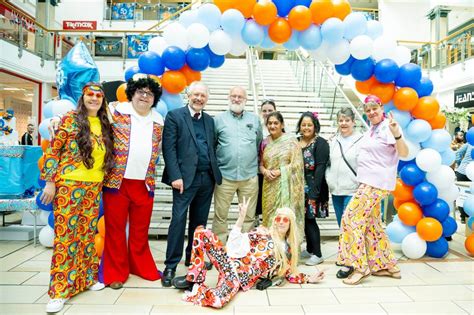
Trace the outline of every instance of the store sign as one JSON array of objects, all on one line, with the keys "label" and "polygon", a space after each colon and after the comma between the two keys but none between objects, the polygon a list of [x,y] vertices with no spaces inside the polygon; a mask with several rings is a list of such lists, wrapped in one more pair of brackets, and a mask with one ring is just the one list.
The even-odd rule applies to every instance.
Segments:
[{"label": "store sign", "polygon": [[23,28],[24,28],[31,32],[35,32],[35,26],[34,21],[28,18],[17,13],[12,11],[4,5],[0,4],[0,15],[3,15],[11,23],[20,25],[21,24]]},{"label": "store sign", "polygon": [[474,84],[471,84],[455,89],[454,94],[454,106],[458,108],[474,108]]},{"label": "store sign", "polygon": [[97,22],[95,21],[63,21],[63,29],[66,30],[96,30],[97,28]]}]

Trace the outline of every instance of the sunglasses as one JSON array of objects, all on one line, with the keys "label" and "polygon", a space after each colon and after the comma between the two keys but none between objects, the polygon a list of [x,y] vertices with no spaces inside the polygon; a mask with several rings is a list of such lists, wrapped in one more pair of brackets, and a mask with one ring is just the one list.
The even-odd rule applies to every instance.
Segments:
[{"label": "sunglasses", "polygon": [[266,104],[270,104],[274,106],[275,106],[275,100],[273,99],[264,99],[261,104],[261,106],[265,105]]},{"label": "sunglasses", "polygon": [[98,92],[90,91],[91,90],[84,92],[84,95],[91,97],[96,96],[98,98],[103,98],[104,96],[102,92]]},{"label": "sunglasses", "polygon": [[279,222],[287,223],[289,222],[289,218],[285,216],[276,216],[274,220],[275,220],[276,223],[281,223]]}]

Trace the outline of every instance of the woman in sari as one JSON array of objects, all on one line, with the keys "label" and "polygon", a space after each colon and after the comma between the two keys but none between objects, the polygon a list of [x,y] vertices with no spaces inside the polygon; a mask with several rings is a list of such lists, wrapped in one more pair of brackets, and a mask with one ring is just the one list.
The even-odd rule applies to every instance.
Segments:
[{"label": "woman in sari", "polygon": [[262,198],[263,226],[269,227],[274,218],[276,209],[284,207],[289,207],[294,209],[300,239],[303,239],[304,225],[304,186],[303,159],[300,147],[296,138],[290,135],[284,134],[284,121],[280,112],[274,112],[269,114],[266,121],[266,125],[272,139],[266,146],[261,153],[260,170],[264,177]]}]

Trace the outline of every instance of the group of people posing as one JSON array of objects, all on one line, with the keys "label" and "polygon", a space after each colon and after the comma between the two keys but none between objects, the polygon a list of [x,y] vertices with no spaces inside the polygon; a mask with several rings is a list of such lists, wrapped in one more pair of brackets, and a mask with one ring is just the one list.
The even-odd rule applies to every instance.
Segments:
[{"label": "group of people posing", "polygon": [[[370,274],[400,278],[400,272],[381,223],[379,202],[394,189],[399,156],[405,156],[409,153],[400,129],[393,117],[385,117],[382,103],[377,97],[369,96],[364,103],[364,110],[371,123],[370,129],[362,135],[355,130],[355,116],[351,108],[343,108],[337,113],[338,133],[328,141],[319,135],[321,126],[316,113],[304,112],[298,121],[296,133],[285,129],[284,119],[273,100],[265,100],[261,106],[262,118],[245,110],[247,95],[245,88],[237,86],[229,89],[229,109],[213,118],[204,111],[209,97],[208,87],[203,82],[193,82],[188,89],[188,105],[167,113],[166,122],[154,109],[162,93],[158,83],[146,75],[137,74],[127,82],[126,94],[129,102],[107,104],[102,86],[95,83],[87,84],[75,110],[54,121],[57,129],[47,150],[42,177],[47,183],[41,198],[44,203],[54,202],[55,234],[47,311],[56,312],[62,309],[67,299],[85,290],[100,290],[107,286],[119,290],[131,273],[151,281],[161,279],[162,286],[186,289],[185,299],[195,304],[219,308],[225,305],[240,289],[249,290],[260,278],[297,283],[317,283],[325,276],[322,272],[306,275],[298,272],[297,266],[301,259],[307,265],[313,266],[323,262],[317,218],[328,216],[328,202],[330,193],[341,230],[337,263],[341,268],[337,274],[347,284],[357,284]],[[153,207],[156,166],[161,149],[165,165],[161,180],[172,187],[173,195],[172,215],[168,233],[164,273],[158,271],[148,244],[148,233]],[[104,207],[106,238],[100,266],[94,244],[101,193]],[[239,201],[239,218],[229,234],[228,221],[229,208],[236,194]],[[209,288],[204,282],[206,273],[213,265],[219,273],[217,287]],[[184,256],[184,264],[190,267],[186,276],[176,277],[176,268]],[[214,216],[211,229],[206,229],[212,198],[214,198]],[[189,213],[187,247],[183,242]],[[263,218],[261,227],[254,228],[260,214]],[[301,251],[300,247],[305,237],[306,249]],[[203,260],[206,253],[210,262]]]}]

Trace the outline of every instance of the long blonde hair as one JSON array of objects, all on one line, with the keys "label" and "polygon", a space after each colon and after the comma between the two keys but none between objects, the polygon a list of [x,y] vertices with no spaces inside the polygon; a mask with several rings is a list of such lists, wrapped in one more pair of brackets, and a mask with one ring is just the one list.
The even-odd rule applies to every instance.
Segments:
[{"label": "long blonde hair", "polygon": [[[274,246],[274,254],[278,268],[277,273],[279,277],[284,276],[286,271],[290,269],[292,274],[297,274],[298,272],[297,266],[299,254],[299,243],[300,245],[296,224],[296,220],[294,212],[292,209],[284,207],[285,208],[278,208],[275,213],[270,229],[270,234],[273,240]],[[274,220],[277,215],[280,215],[288,217],[290,224],[284,240],[281,238]],[[287,241],[291,252],[290,264],[288,264],[284,243],[285,240]]]}]

